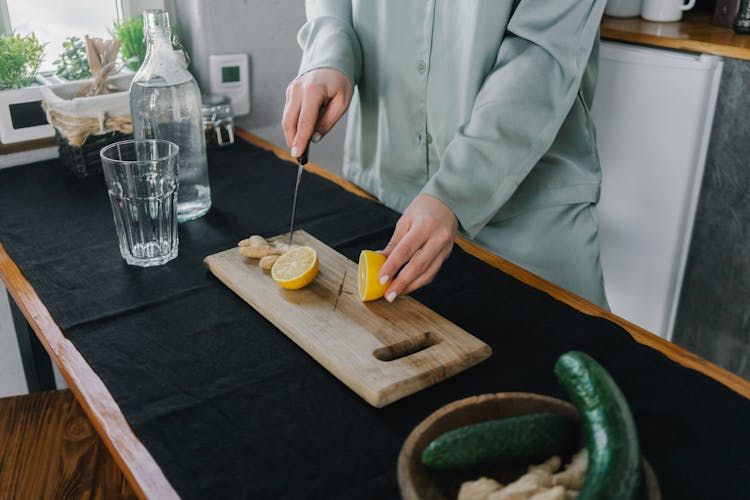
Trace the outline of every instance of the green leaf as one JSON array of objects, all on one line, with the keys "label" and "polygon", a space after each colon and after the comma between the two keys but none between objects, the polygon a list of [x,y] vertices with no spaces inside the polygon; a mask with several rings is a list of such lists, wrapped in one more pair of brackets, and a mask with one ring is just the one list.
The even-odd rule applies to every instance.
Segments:
[{"label": "green leaf", "polygon": [[23,36],[12,32],[12,34],[0,36],[0,89],[19,88],[27,86],[34,82],[40,65],[44,55],[44,44],[40,43],[33,33]]}]

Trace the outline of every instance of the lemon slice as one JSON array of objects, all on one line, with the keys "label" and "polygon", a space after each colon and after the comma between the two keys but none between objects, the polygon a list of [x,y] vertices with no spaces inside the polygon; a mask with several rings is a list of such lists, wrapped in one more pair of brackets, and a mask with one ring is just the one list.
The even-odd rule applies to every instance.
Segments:
[{"label": "lemon slice", "polygon": [[371,250],[363,250],[360,254],[358,268],[358,289],[360,298],[363,302],[368,301],[375,300],[382,297],[390,283],[390,279],[385,285],[381,285],[378,276],[379,271],[386,260],[386,256]]},{"label": "lemon slice", "polygon": [[308,246],[300,246],[287,251],[280,256],[273,265],[271,269],[271,276],[274,281],[282,287],[288,289],[298,289],[306,286],[311,283],[316,276],[319,268],[317,253],[314,249]]}]

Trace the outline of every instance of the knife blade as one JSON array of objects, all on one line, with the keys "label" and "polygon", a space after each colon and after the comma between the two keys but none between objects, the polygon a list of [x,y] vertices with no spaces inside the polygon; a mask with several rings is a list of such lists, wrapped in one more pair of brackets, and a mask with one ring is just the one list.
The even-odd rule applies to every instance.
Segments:
[{"label": "knife blade", "polygon": [[309,143],[301,156],[297,157],[298,170],[297,173],[293,201],[289,237],[289,248],[292,245],[296,210],[299,188],[304,165],[308,163],[308,157]]}]

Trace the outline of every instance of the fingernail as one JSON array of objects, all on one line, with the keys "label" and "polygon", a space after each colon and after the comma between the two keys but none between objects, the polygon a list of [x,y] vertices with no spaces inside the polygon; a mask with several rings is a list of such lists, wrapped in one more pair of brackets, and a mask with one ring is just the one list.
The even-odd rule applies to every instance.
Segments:
[{"label": "fingernail", "polygon": [[311,140],[312,142],[317,143],[322,139],[322,135],[320,133],[316,132],[312,134]]},{"label": "fingernail", "polygon": [[381,285],[385,285],[389,280],[391,278],[387,275],[383,275],[380,279],[379,281]]},{"label": "fingernail", "polygon": [[298,151],[297,147],[292,147],[291,152],[291,156],[295,157],[295,159],[298,155]]},{"label": "fingernail", "polygon": [[392,302],[396,299],[397,295],[396,292],[391,292],[386,295],[386,299],[388,302]]}]

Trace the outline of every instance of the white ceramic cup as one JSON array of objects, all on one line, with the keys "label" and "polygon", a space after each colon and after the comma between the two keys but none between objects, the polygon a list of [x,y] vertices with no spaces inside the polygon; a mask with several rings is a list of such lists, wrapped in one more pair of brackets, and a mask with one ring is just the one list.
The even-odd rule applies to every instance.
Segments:
[{"label": "white ceramic cup", "polygon": [[613,17],[636,17],[640,15],[642,0],[608,0],[605,11],[605,15]]},{"label": "white ceramic cup", "polygon": [[643,0],[641,11],[641,17],[649,21],[666,22],[679,21],[682,16],[682,12],[693,8],[695,4],[695,0],[664,0]]}]

